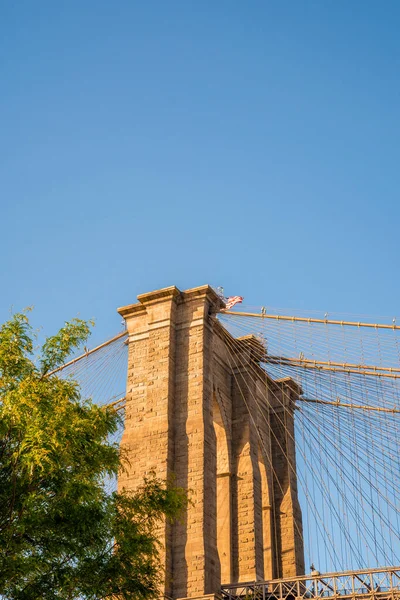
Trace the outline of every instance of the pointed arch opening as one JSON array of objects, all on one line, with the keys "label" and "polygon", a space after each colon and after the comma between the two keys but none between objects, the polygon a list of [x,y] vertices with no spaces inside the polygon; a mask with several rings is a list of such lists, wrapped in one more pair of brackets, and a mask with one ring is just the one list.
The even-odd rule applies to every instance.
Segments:
[{"label": "pointed arch opening", "polygon": [[216,527],[217,549],[220,566],[221,578],[221,583],[227,583],[231,582],[232,561],[231,555],[232,551],[231,538],[231,475],[228,439],[226,428],[222,416],[220,407],[215,392],[213,393],[213,422],[216,445]]},{"label": "pointed arch opening", "polygon": [[271,483],[268,476],[269,471],[267,468],[265,457],[260,447],[258,447],[258,460],[261,482],[262,521],[263,560],[264,568],[264,579],[267,580],[275,578],[274,553],[274,536],[273,513],[271,487]]}]

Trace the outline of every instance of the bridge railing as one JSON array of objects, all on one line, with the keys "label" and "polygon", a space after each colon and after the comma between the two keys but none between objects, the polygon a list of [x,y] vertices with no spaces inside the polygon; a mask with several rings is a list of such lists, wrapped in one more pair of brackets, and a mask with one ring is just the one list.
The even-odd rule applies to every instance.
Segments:
[{"label": "bridge railing", "polygon": [[385,599],[400,600],[400,567],[386,567],[378,569],[370,569],[337,573],[318,574],[308,575],[293,578],[231,584],[222,586],[221,593],[224,600],[235,600],[239,599],[254,600],[299,600],[320,599],[361,600],[369,598],[373,600]]}]

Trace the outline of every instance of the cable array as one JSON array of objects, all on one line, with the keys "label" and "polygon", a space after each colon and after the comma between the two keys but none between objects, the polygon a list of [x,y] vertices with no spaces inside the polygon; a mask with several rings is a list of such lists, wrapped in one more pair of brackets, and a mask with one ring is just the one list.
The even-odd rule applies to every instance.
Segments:
[{"label": "cable array", "polygon": [[[399,563],[400,551],[400,506],[397,489],[400,472],[399,434],[400,415],[399,346],[400,331],[395,327],[342,325],[317,316],[312,319],[299,315],[295,318],[263,318],[262,312],[255,317],[237,312],[233,314],[219,314],[219,320],[234,337],[251,336],[250,340],[258,350],[261,342],[265,350],[261,365],[272,379],[291,377],[303,390],[297,402],[295,414],[296,471],[303,516],[303,536],[307,564],[313,564],[322,572],[350,570]],[[231,338],[227,335],[227,348]]]},{"label": "cable array", "polygon": [[[95,403],[101,406],[112,404],[118,408],[122,406],[126,391],[128,345],[127,347],[128,335],[125,331],[92,350],[88,350],[83,354],[72,359],[53,373],[62,378],[68,378],[79,382],[81,399],[90,399]],[[111,436],[109,442],[119,445],[123,431],[123,424],[122,422],[116,433]],[[116,479],[107,479],[105,485],[108,492],[116,489]]]}]

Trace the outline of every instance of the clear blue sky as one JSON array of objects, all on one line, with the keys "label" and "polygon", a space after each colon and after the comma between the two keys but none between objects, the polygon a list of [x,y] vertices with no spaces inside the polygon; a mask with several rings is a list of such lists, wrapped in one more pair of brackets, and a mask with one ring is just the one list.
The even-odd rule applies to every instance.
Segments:
[{"label": "clear blue sky", "polygon": [[9,311],[35,304],[35,323],[49,333],[75,315],[97,318],[96,339],[104,338],[121,328],[115,307],[134,302],[138,293],[174,284],[183,289],[205,283],[224,286],[226,294],[243,294],[246,303],[384,315],[399,314],[399,279],[400,11],[399,1],[273,1],[100,1],[23,1],[0,3],[0,116],[1,268],[0,321],[7,319]]}]

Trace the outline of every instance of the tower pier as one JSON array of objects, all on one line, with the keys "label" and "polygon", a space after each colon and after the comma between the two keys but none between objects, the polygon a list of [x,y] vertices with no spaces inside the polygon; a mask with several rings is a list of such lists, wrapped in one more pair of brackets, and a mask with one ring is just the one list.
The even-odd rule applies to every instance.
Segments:
[{"label": "tower pier", "polygon": [[191,502],[182,520],[172,525],[166,522],[160,525],[158,533],[163,546],[164,583],[160,594],[173,599],[202,598],[219,594],[222,584],[299,576],[304,573],[304,559],[301,512],[297,495],[294,431],[294,403],[301,390],[291,378],[273,381],[260,366],[265,350],[261,342],[253,335],[235,339],[214,316],[225,305],[209,285],[182,291],[173,286],[138,296],[138,303],[120,308],[119,312],[125,319],[129,335],[129,351],[124,434],[121,443],[128,453],[131,467],[119,477],[118,488],[135,489],[151,470],[164,480],[173,474],[177,485],[189,490]]}]

